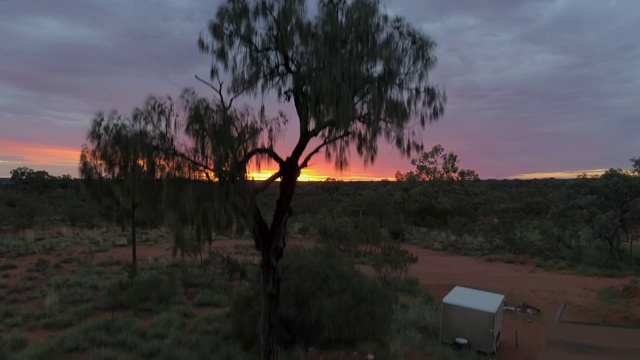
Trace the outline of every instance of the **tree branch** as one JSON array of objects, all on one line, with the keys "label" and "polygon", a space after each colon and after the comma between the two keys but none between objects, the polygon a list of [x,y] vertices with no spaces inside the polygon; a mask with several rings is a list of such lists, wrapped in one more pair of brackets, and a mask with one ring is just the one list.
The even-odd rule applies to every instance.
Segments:
[{"label": "tree branch", "polygon": [[308,165],[309,160],[316,154],[324,147],[334,142],[349,136],[351,135],[351,132],[347,131],[339,136],[329,139],[326,140],[312,151],[312,152],[307,155],[300,166],[300,169],[306,168]]},{"label": "tree branch", "polygon": [[314,129],[309,132],[309,137],[312,138],[318,136],[322,130],[332,126],[335,126],[335,122],[331,120],[329,120],[324,122],[320,125],[317,125]]},{"label": "tree branch", "polygon": [[246,165],[251,159],[254,156],[260,154],[265,154],[275,161],[280,165],[284,165],[284,160],[273,150],[274,149],[270,147],[268,148],[256,148],[248,152],[242,160],[242,164]]},{"label": "tree branch", "polygon": [[272,184],[279,178],[281,177],[280,171],[276,172],[272,176],[256,185],[254,188],[255,195],[263,192]]},{"label": "tree branch", "polygon": [[225,103],[224,98],[222,91],[223,82],[218,79],[219,86],[216,87],[211,83],[201,78],[197,75],[194,77],[199,81],[213,89],[218,95],[223,106],[226,111],[230,110],[235,99],[236,99],[240,96],[250,88],[255,85],[255,82],[246,84],[240,89],[229,99],[228,103]]},{"label": "tree branch", "polygon": [[[170,155],[175,156],[182,159],[187,161],[196,166],[201,168],[201,169],[209,171],[215,174],[215,172],[213,168],[194,159],[174,149],[164,149],[155,145],[153,145],[154,149],[164,152]],[[208,173],[205,172],[205,174],[208,178]]]}]

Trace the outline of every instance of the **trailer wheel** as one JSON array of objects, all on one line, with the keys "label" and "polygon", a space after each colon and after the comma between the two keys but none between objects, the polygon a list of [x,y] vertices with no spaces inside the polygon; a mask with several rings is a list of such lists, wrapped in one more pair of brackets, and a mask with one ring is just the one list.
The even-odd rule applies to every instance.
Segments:
[{"label": "trailer wheel", "polygon": [[499,345],[500,339],[500,334],[499,332],[496,338],[494,350],[494,354],[497,354],[498,352]]}]

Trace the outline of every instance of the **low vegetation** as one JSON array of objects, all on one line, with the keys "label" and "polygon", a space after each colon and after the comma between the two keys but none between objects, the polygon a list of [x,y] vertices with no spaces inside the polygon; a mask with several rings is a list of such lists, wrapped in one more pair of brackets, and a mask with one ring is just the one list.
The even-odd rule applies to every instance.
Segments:
[{"label": "low vegetation", "polygon": [[[259,270],[250,260],[252,253],[242,245],[206,253],[202,259],[157,257],[141,263],[138,274],[132,278],[127,271],[127,265],[108,253],[99,259],[81,258],[68,253],[39,258],[41,248],[36,248],[35,260],[26,266],[19,262],[9,268],[12,277],[38,274],[33,281],[14,281],[0,289],[3,304],[0,308],[0,359],[66,359],[78,356],[94,359],[255,359],[259,354],[259,324],[260,304],[254,300],[260,291]],[[291,275],[283,279],[281,324],[283,329],[279,338],[282,359],[302,359],[310,352],[339,353],[345,350],[374,354],[379,359],[403,359],[408,351],[423,351],[441,359],[460,359],[475,358],[477,354],[451,351],[437,342],[440,304],[404,271],[384,273],[373,271],[368,276],[355,268],[401,252],[396,246],[389,254],[382,242],[379,248],[368,248],[366,252],[345,252],[330,244],[304,248],[291,246],[290,255],[281,263],[282,269]],[[61,234],[51,236],[60,246],[74,244],[77,239]],[[104,229],[94,236],[109,244],[109,238],[120,236],[117,232]],[[393,261],[407,267],[413,262],[403,254]],[[151,237],[161,234],[163,230],[150,230],[147,235]]]}]

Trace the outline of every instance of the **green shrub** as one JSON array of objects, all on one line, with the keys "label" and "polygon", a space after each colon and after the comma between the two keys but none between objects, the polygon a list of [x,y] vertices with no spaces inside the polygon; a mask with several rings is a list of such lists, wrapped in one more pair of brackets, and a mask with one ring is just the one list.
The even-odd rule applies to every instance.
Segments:
[{"label": "green shrub", "polygon": [[55,346],[55,342],[50,339],[44,339],[46,340],[35,343],[30,344],[30,345],[14,357],[17,360],[59,360],[66,359],[66,356],[61,356],[58,352]]},{"label": "green shrub", "polygon": [[170,308],[171,306],[184,302],[184,298],[174,281],[166,276],[155,273],[150,273],[146,274],[140,274],[133,279],[128,285],[126,296],[126,304],[136,311],[157,311]]},{"label": "green shrub", "polygon": [[410,265],[417,263],[418,259],[414,254],[393,244],[386,244],[382,249],[381,253],[376,255],[373,260],[372,265],[379,277],[384,281],[388,281],[390,277],[394,276],[398,278],[403,278],[407,276]]},{"label": "green shrub", "polygon": [[196,317],[196,313],[193,307],[190,306],[186,304],[179,304],[174,306],[169,310],[179,315],[183,318],[187,319],[188,318],[194,318]]},{"label": "green shrub", "polygon": [[145,331],[137,319],[133,318],[125,318],[116,317],[101,321],[92,321],[84,324],[69,331],[60,339],[59,344],[60,348],[66,352],[73,352],[84,351],[99,347],[112,347],[127,350],[133,350],[137,349],[141,342],[141,338],[145,335]]},{"label": "green shrub", "polygon": [[154,338],[164,339],[168,337],[172,331],[178,333],[185,327],[185,321],[179,314],[172,312],[166,312],[161,314],[154,317],[151,323],[148,327],[148,335]]},{"label": "green shrub", "polygon": [[23,281],[8,289],[6,293],[9,294],[20,294],[29,291],[34,290],[37,286],[36,284],[30,281]]},{"label": "green shrub", "polygon": [[38,258],[34,265],[35,272],[36,271],[41,273],[45,273],[51,269],[52,265],[50,261],[50,260],[42,258]]},{"label": "green shrub", "polygon": [[228,293],[220,292],[208,289],[204,289],[195,297],[194,301],[195,305],[200,306],[204,306],[225,307],[229,305],[229,297]]},{"label": "green shrub", "polygon": [[316,218],[316,230],[322,242],[327,245],[333,246],[344,252],[351,253],[357,252],[359,246],[358,237],[354,228],[354,221],[350,218],[343,216],[338,216],[334,215],[322,215]]},{"label": "green shrub", "polygon": [[397,241],[401,241],[401,242],[406,240],[406,235],[405,226],[400,222],[395,222],[391,225],[389,225],[387,229],[390,236],[392,240]]},{"label": "green shrub", "polygon": [[0,264],[0,272],[4,271],[18,268],[18,266],[14,263],[5,262],[5,263]]},{"label": "green shrub", "polygon": [[515,258],[513,254],[508,254],[504,256],[503,261],[504,263],[509,264],[514,264],[515,262]]},{"label": "green shrub", "polygon": [[[388,333],[393,309],[393,297],[390,291],[382,286],[379,282],[360,273],[336,251],[317,248],[308,249],[290,248],[280,264],[282,277],[280,305],[280,324],[282,328],[279,344],[285,348],[292,348],[298,346],[327,348],[351,346],[364,341],[383,342]],[[261,310],[260,294],[261,290],[258,283],[252,283],[240,292],[233,301],[230,311],[234,336],[238,339],[245,348],[255,348],[259,343],[259,325]]]},{"label": "green shrub", "polygon": [[13,331],[9,336],[2,344],[2,348],[7,350],[9,353],[17,352],[24,349],[29,345],[29,340],[24,333],[17,331]]}]

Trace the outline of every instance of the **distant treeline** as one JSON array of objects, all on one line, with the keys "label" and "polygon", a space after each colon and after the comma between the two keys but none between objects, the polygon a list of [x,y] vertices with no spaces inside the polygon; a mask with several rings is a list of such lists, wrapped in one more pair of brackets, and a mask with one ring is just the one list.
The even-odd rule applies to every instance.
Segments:
[{"label": "distant treeline", "polygon": [[[442,181],[320,182],[299,183],[292,206],[293,212],[289,228],[292,233],[324,240],[337,239],[344,244],[361,237],[349,232],[364,223],[367,229],[374,227],[382,237],[398,241],[415,241],[439,249],[467,254],[520,254],[573,266],[605,267],[615,269],[632,269],[640,264],[640,254],[637,243],[640,236],[640,177],[613,168],[600,177],[571,179]],[[87,227],[111,223],[125,226],[128,217],[115,208],[92,201],[81,180],[51,177],[14,181],[0,190],[0,225],[5,231],[61,225]],[[192,205],[184,207],[183,215],[196,211],[204,214],[221,210],[201,203],[212,200],[203,195],[211,191],[211,183],[186,181],[169,189],[159,180],[151,188],[161,200],[180,190],[180,198]],[[140,226],[161,226],[175,220],[165,216],[161,206],[157,206],[146,216],[140,216]],[[207,219],[222,218],[214,213],[213,216],[189,216],[199,238],[213,239],[212,226],[206,226]],[[259,207],[266,210],[276,201],[277,191],[276,187],[266,191],[259,199]],[[235,227],[236,232],[242,233],[245,227]],[[192,219],[206,219],[199,223]]]}]

